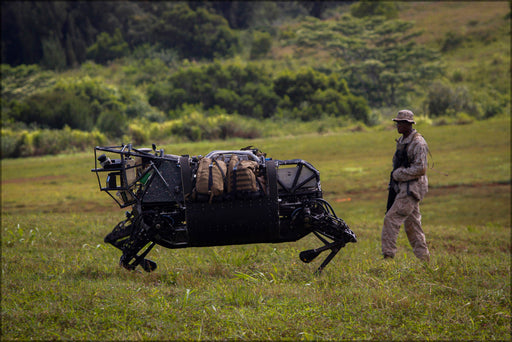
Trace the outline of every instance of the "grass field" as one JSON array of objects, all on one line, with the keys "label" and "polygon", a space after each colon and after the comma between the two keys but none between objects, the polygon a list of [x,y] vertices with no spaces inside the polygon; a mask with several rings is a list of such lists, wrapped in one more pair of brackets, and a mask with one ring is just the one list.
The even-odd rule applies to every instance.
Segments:
[{"label": "grass field", "polygon": [[320,277],[312,275],[319,263],[303,264],[298,258],[299,251],[320,246],[312,236],[293,243],[177,249],[154,248],[149,257],[160,265],[154,273],[126,271],[118,266],[120,252],[103,242],[103,238],[123,216],[124,210],[119,209],[107,195],[98,190],[95,175],[89,171],[94,165],[93,145],[88,153],[2,161],[2,187],[1,340],[206,340],[229,339],[252,340],[364,340],[511,340],[511,306],[510,117],[457,126],[418,126],[429,143],[433,159],[429,172],[430,190],[421,207],[424,228],[432,255],[430,265],[416,260],[402,230],[399,237],[399,253],[393,261],[381,260],[380,233],[387,195],[386,191],[396,133],[392,128],[372,131],[219,142],[186,143],[164,147],[167,153],[203,155],[214,149],[236,149],[249,145],[257,146],[275,159],[303,158],[320,170],[324,196],[358,236],[358,243],[346,245]]}]

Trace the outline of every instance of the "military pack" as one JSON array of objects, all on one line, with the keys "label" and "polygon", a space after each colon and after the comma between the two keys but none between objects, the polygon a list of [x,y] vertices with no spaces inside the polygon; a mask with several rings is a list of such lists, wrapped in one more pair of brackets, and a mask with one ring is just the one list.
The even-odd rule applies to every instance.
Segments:
[{"label": "military pack", "polygon": [[236,192],[254,192],[258,191],[258,187],[256,178],[256,174],[259,166],[258,162],[250,160],[240,160],[237,155],[233,155],[230,159],[228,166],[228,193],[232,194]]},{"label": "military pack", "polygon": [[222,195],[224,193],[226,172],[227,170],[225,162],[220,159],[203,158],[199,160],[196,176],[196,198],[203,198],[206,194],[210,203],[214,197]]}]

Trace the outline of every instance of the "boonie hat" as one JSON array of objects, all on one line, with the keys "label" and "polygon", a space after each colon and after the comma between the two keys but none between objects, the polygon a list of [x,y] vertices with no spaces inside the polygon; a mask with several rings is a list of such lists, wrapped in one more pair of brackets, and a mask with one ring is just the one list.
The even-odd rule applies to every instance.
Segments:
[{"label": "boonie hat", "polygon": [[410,123],[416,124],[416,123],[413,118],[413,112],[409,110],[402,110],[398,112],[397,117],[392,119],[394,121],[406,121]]}]

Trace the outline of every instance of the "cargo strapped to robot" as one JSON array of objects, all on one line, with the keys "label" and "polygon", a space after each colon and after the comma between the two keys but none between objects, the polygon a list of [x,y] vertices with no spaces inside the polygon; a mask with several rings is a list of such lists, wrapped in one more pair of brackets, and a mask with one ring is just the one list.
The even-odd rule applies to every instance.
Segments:
[{"label": "cargo strapped to robot", "polygon": [[302,252],[299,259],[309,263],[324,250],[332,251],[316,271],[321,271],[347,242],[356,242],[355,234],[342,219],[337,217],[329,203],[323,199],[319,172],[309,163],[301,159],[285,160],[273,160],[257,149],[250,147],[239,150],[221,150],[213,151],[204,156],[194,156],[165,154],[163,149],[134,148],[130,144],[95,148],[95,167],[92,171],[96,173],[100,190],[106,192],[123,208],[132,206],[124,218],[104,240],[123,251],[120,263],[124,268],[133,269],[140,264],[147,272],[156,269],[156,263],[145,258],[155,244],[171,249],[178,248],[257,243],[277,243],[295,241],[311,233],[318,237],[325,245],[319,248]]}]

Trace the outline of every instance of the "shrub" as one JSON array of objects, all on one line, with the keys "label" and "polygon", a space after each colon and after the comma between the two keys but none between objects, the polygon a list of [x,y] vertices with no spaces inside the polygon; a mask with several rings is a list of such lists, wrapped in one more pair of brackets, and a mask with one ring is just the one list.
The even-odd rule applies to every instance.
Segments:
[{"label": "shrub", "polygon": [[506,111],[507,106],[510,102],[510,98],[509,95],[503,95],[494,89],[484,88],[478,91],[475,96],[476,100],[480,106],[482,113],[483,118],[490,118],[498,115]]},{"label": "shrub", "polygon": [[124,40],[122,36],[121,30],[117,28],[112,37],[106,32],[101,32],[96,38],[96,42],[87,49],[87,58],[91,59],[100,64],[104,64],[117,58],[125,56],[130,52],[128,44]]},{"label": "shrub", "polygon": [[309,119],[319,118],[323,112],[324,114],[335,116],[345,116],[350,114],[350,108],[348,103],[345,97],[334,89],[329,89],[323,90],[319,89],[312,95],[311,100],[314,108],[316,104],[316,109],[317,110],[313,109],[312,114]]},{"label": "shrub", "polygon": [[328,76],[320,72],[309,69],[303,69],[295,73],[286,70],[274,80],[274,90],[282,99],[278,102],[281,110],[291,109],[292,117],[299,118],[304,121],[318,119],[323,115],[342,116],[347,116],[364,122],[369,124],[369,106],[364,98],[353,95],[348,88],[346,81],[333,74]]},{"label": "shrub", "polygon": [[61,130],[45,129],[30,131],[25,130],[21,131],[14,131],[2,129],[2,154],[1,158],[12,158],[34,156],[39,155],[56,154],[68,151],[83,150],[87,149],[93,146],[106,144],[107,139],[103,134],[97,131],[87,132],[72,129],[67,126]]},{"label": "shrub", "polygon": [[25,137],[27,133],[26,131],[20,132],[16,132],[2,128],[1,133],[1,158],[8,158],[19,157],[21,154],[22,147],[24,143]]},{"label": "shrub", "polygon": [[432,84],[429,89],[427,96],[427,102],[428,110],[431,116],[440,116],[445,114],[448,109],[452,104],[453,93],[452,89],[448,86],[442,83],[437,81]]},{"label": "shrub", "polygon": [[242,101],[239,111],[241,114],[258,118],[270,118],[275,112],[276,107],[279,100],[277,96],[269,86],[263,83],[256,83],[248,82],[242,89]]},{"label": "shrub", "polygon": [[392,2],[378,1],[373,1],[363,0],[357,2],[350,7],[351,14],[355,17],[360,18],[379,15],[384,16],[388,19],[390,19],[398,17],[398,9],[397,4]]},{"label": "shrub", "polygon": [[178,108],[182,103],[183,105],[186,95],[185,89],[176,89],[168,82],[158,82],[153,84],[149,85],[147,91],[148,101],[151,106],[155,106],[164,111],[172,110]]},{"label": "shrub", "polygon": [[364,122],[366,124],[375,124],[375,119],[377,118],[373,118],[370,114],[370,108],[366,100],[361,96],[355,96],[353,95],[348,97],[348,103],[350,107],[350,116],[355,120]]},{"label": "shrub", "polygon": [[432,124],[435,126],[452,125],[461,125],[470,124],[474,122],[474,118],[469,115],[466,113],[457,113],[456,115],[448,116],[442,116],[438,117],[434,120]]},{"label": "shrub", "polygon": [[255,31],[253,34],[253,38],[251,46],[250,55],[250,59],[256,59],[261,58],[265,56],[270,52],[272,45],[272,38],[270,34],[266,32]]},{"label": "shrub", "polygon": [[37,130],[30,133],[32,137],[32,155],[55,155],[67,151],[84,150],[92,146],[105,144],[106,140],[105,136],[96,131],[92,132],[85,132],[71,129],[66,127],[62,130],[48,130],[50,129]]},{"label": "shrub", "polygon": [[51,37],[43,38],[41,39],[41,43],[43,54],[40,64],[49,69],[58,70],[63,70],[67,65],[66,52],[58,39],[54,33]]},{"label": "shrub", "polygon": [[217,105],[225,109],[229,113],[233,113],[237,111],[239,107],[240,99],[239,95],[233,91],[225,88],[220,88],[214,95],[214,100]]},{"label": "shrub", "polygon": [[149,141],[148,137],[149,137],[147,128],[147,124],[140,122],[135,122],[128,125],[128,134],[130,138],[132,143],[137,145],[141,145]]},{"label": "shrub", "polygon": [[456,83],[461,82],[464,80],[464,73],[459,69],[455,70],[454,70],[451,77],[451,80]]},{"label": "shrub", "polygon": [[34,123],[42,127],[58,129],[62,128],[66,125],[76,129],[88,130],[92,129],[95,119],[94,112],[87,100],[68,92],[51,91],[46,93],[36,94],[30,97],[25,102],[11,102],[11,116],[18,121],[21,121],[27,124]]},{"label": "shrub", "polygon": [[369,108],[365,98],[354,96],[350,91],[346,81],[336,74],[328,75],[308,67],[297,71],[283,70],[274,80],[267,70],[252,63],[242,66],[238,63],[224,63],[216,62],[205,66],[194,66],[180,70],[169,77],[166,81],[162,81],[149,86],[147,92],[150,104],[176,117],[179,112],[187,105],[199,106],[199,111],[207,111],[217,106],[221,108],[228,113],[238,113],[244,116],[256,118],[269,118],[279,113],[288,113],[292,117],[308,120],[316,119],[324,115],[347,116],[369,123]]},{"label": "shrub", "polygon": [[108,134],[113,137],[121,137],[126,131],[128,127],[126,116],[118,111],[112,110],[109,110],[102,112],[97,121],[97,128],[101,131]]},{"label": "shrub", "polygon": [[270,75],[262,68],[252,65],[243,67],[235,63],[231,64],[223,64],[216,62],[206,66],[194,66],[180,70],[164,81],[149,86],[147,91],[149,103],[164,111],[175,111],[187,104],[200,105],[203,110],[208,110],[217,106],[222,107],[226,112],[233,113],[237,111],[247,116],[262,117],[268,117],[274,113],[278,98],[273,94]]},{"label": "shrub", "polygon": [[191,141],[197,141],[205,139],[210,140],[215,140],[232,138],[236,137],[243,138],[256,138],[262,135],[256,123],[250,120],[243,119],[237,115],[217,114],[208,115],[199,112],[192,107],[187,107],[190,112],[180,118],[164,122],[160,124],[152,123],[139,130],[147,132],[148,139],[163,141],[168,141],[174,138],[180,138]]},{"label": "shrub", "polygon": [[239,48],[238,33],[230,28],[226,20],[222,17],[216,14],[210,12],[204,8],[191,9],[187,3],[177,3],[175,6],[161,14],[162,19],[152,28],[154,38],[165,48],[178,50],[181,55],[190,58],[203,58],[212,59],[217,56],[230,57]]},{"label": "shrub", "polygon": [[274,80],[267,70],[252,63],[243,66],[236,62],[232,63],[224,63],[216,62],[205,66],[193,66],[180,70],[172,75],[165,81],[158,82],[149,86],[147,91],[150,104],[176,117],[184,106],[189,105],[199,106],[200,111],[209,110],[217,106],[231,114],[235,113],[254,118],[270,118],[278,113],[289,113],[291,117],[300,118],[304,120],[313,120],[325,115],[346,116],[369,123],[369,108],[365,98],[354,96],[350,91],[346,81],[335,74],[327,75],[311,68],[307,68],[297,71],[283,70]]},{"label": "shrub", "polygon": [[38,65],[21,65],[13,67],[3,63],[0,68],[1,76],[1,82],[2,86],[1,91],[2,102],[5,104],[13,100],[21,101],[51,86],[55,81],[55,73],[51,71],[43,71]]},{"label": "shrub", "polygon": [[[127,127],[124,123],[127,118],[143,117],[153,121],[164,121],[164,114],[152,108],[141,95],[131,88],[126,87],[116,88],[99,79],[92,79],[88,77],[81,78],[61,78],[51,89],[33,94],[22,100],[12,99],[5,108],[6,119],[11,119],[41,128],[58,129],[62,128],[66,125],[73,129],[90,131],[96,127],[113,136],[118,136]],[[99,115],[106,112],[112,117],[107,119],[106,114]]]},{"label": "shrub", "polygon": [[136,61],[139,60],[144,62],[141,66],[144,72],[151,72],[151,68],[152,69],[157,72],[161,71],[161,69],[153,69],[157,66],[169,66],[174,64],[179,61],[179,56],[178,52],[174,49],[163,48],[160,44],[151,45],[147,43],[143,44],[135,47],[132,56]]},{"label": "shrub", "polygon": [[481,114],[481,110],[474,100],[472,95],[466,87],[460,86],[454,89],[449,85],[436,80],[430,87],[428,91],[426,102],[425,101],[429,114],[434,117],[446,115],[454,115],[459,112],[465,112],[475,117],[479,117]]}]

